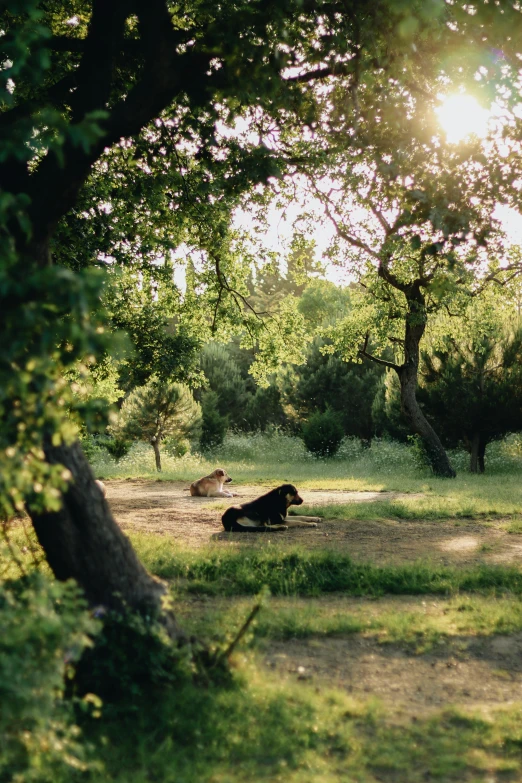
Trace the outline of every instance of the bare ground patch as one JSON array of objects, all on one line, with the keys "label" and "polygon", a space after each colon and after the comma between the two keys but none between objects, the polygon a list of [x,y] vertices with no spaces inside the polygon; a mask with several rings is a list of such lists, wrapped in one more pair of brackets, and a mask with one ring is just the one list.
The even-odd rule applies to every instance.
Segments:
[{"label": "bare ground patch", "polygon": [[[343,691],[360,700],[377,699],[399,720],[414,720],[452,706],[467,709],[479,709],[483,712],[522,701],[522,633],[491,635],[475,635],[457,634],[441,639],[427,652],[417,653],[412,645],[383,641],[379,633],[363,632],[342,636],[312,636],[304,639],[276,640],[261,640],[261,657],[268,676],[287,681],[303,682],[318,689],[328,688]],[[378,617],[380,613],[405,613],[422,611],[433,616],[445,611],[445,601],[402,596],[373,599],[335,595],[312,599],[318,612],[334,609],[356,617]],[[211,605],[219,605],[223,599],[193,597],[182,603],[181,613],[189,615]],[[285,599],[272,598],[273,608],[284,604]],[[244,607],[236,619],[239,624],[245,612]]]},{"label": "bare ground patch", "polygon": [[342,689],[359,698],[376,697],[397,713],[407,713],[410,717],[454,705],[467,708],[500,706],[522,701],[522,634],[484,638],[458,636],[435,652],[417,655],[394,644],[381,645],[374,639],[358,635],[341,638],[315,638],[271,643],[270,653],[266,657],[266,665],[284,679],[308,679],[317,684]]},{"label": "bare ground patch", "polygon": [[[220,522],[224,508],[254,498],[268,490],[261,486],[242,486],[234,489],[238,494],[237,499],[191,498],[184,482],[142,481],[106,481],[108,500],[116,519],[124,530],[162,534],[183,545],[196,548],[209,545],[236,548],[265,546],[269,539],[281,546],[303,545],[307,548],[333,549],[344,552],[359,561],[369,561],[378,564],[428,560],[444,564],[471,565],[479,563],[515,565],[522,562],[522,537],[505,532],[500,519],[486,524],[472,520],[326,520],[316,529],[292,529],[284,533],[251,535],[225,533]],[[393,499],[413,496],[389,492],[362,492],[301,490],[302,497],[308,506]]]}]

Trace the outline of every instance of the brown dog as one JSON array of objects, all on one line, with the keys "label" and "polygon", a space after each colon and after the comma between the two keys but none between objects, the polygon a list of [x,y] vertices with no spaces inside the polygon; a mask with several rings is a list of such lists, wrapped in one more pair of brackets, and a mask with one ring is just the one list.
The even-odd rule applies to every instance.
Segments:
[{"label": "brown dog", "polygon": [[228,475],[224,469],[218,468],[207,476],[201,478],[190,485],[190,492],[191,496],[202,497],[234,497],[235,493],[229,492],[223,489],[223,484],[231,482],[232,478]]},{"label": "brown dog", "polygon": [[232,506],[222,515],[222,523],[227,532],[257,532],[286,531],[289,526],[296,527],[316,527],[321,520],[317,517],[308,517],[302,516],[294,517],[295,522],[287,519],[288,508],[292,505],[301,505],[303,501],[294,485],[284,484],[269,492],[253,501],[245,503],[239,506]]}]

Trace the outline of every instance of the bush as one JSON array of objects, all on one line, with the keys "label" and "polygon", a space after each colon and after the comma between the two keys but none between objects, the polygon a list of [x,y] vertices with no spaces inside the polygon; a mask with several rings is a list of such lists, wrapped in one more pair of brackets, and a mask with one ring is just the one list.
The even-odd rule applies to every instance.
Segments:
[{"label": "bush", "polygon": [[[77,667],[75,684],[81,693],[92,690],[101,696],[106,703],[115,704],[122,701],[123,709],[127,710],[129,701],[151,693],[151,689],[178,686],[192,681],[205,671],[205,651],[194,642],[190,645],[175,645],[169,638],[165,627],[155,617],[145,617],[133,611],[108,611],[104,614],[103,626],[92,648],[86,651]],[[215,676],[216,681],[228,676],[226,667],[216,665]]]},{"label": "bush", "polygon": [[117,461],[118,461],[127,455],[132,444],[132,442],[128,440],[116,437],[112,438],[108,438],[104,443],[105,447],[111,456]]},{"label": "bush", "polygon": [[303,426],[302,431],[302,438],[307,449],[317,456],[326,457],[335,455],[339,448],[344,436],[344,432],[342,424],[337,413],[328,408],[325,412],[320,412],[313,414]]},{"label": "bush", "polygon": [[[74,772],[94,766],[88,760],[87,748],[81,743],[79,729],[73,722],[73,703],[63,700],[65,678],[71,665],[91,643],[89,636],[97,632],[99,624],[89,616],[78,589],[72,582],[64,583],[51,582],[36,573],[29,578],[0,583],[0,705],[0,780],[52,782],[71,780]],[[81,703],[85,706],[98,702],[92,695]]]},{"label": "bush", "polygon": [[177,458],[182,457],[190,452],[190,443],[187,439],[172,437],[170,438],[166,438],[164,442],[164,452],[171,457]]},{"label": "bush", "polygon": [[81,442],[83,452],[90,463],[101,457],[105,456],[103,452],[108,452],[117,462],[127,455],[132,445],[131,441],[116,437],[112,437],[107,435],[93,435],[89,434],[82,437]]}]

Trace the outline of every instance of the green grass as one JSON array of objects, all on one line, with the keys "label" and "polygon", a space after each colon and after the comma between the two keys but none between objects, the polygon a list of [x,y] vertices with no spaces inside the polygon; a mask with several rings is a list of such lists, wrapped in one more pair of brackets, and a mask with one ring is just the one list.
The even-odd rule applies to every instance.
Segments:
[{"label": "green grass", "polygon": [[173,547],[165,537],[134,533],[131,538],[139,555],[149,570],[158,576],[170,580],[178,589],[215,595],[256,595],[265,585],[273,595],[298,595],[311,596],[340,591],[357,596],[447,594],[453,594],[459,591],[510,591],[522,595],[522,574],[518,568],[483,565],[466,569],[418,562],[409,564],[377,567],[369,563],[354,563],[348,556],[331,551],[281,550],[275,546],[267,545],[261,549],[241,551],[222,550],[185,550]]},{"label": "green grass", "polygon": [[127,457],[117,463],[102,450],[91,460],[96,474],[103,479],[132,478],[189,482],[223,464],[234,480],[234,486],[253,484],[269,487],[289,481],[304,489],[375,491],[395,491],[403,493],[422,493],[422,498],[415,497],[369,504],[366,508],[329,507],[329,512],[349,518],[369,518],[372,514],[392,518],[413,518],[421,516],[432,519],[455,517],[513,515],[522,511],[522,483],[519,478],[522,465],[522,448],[518,435],[489,447],[487,466],[488,473],[482,476],[469,474],[466,467],[467,456],[460,453],[454,455],[459,471],[456,480],[438,479],[416,464],[412,449],[402,444],[375,441],[371,449],[362,449],[357,442],[346,441],[338,457],[331,459],[316,459],[307,454],[300,439],[276,433],[271,436],[259,434],[229,434],[223,447],[210,457],[190,453],[181,458],[173,458],[164,453],[162,474],[155,472],[153,450],[145,444],[136,444]]},{"label": "green grass", "polygon": [[[390,485],[394,488],[410,491],[431,478],[430,470],[418,464],[413,449],[401,443],[375,440],[369,449],[362,448],[358,441],[346,439],[337,455],[329,459],[318,459],[308,453],[299,438],[276,432],[271,434],[255,433],[229,433],[222,447],[207,455],[188,453],[181,458],[169,456],[166,451],[162,452],[163,473],[160,477],[155,470],[153,450],[145,443],[136,443],[126,457],[116,463],[103,448],[98,449],[92,454],[91,461],[96,472],[107,478],[153,477],[163,479],[193,480],[195,475],[202,475],[220,464],[224,465],[236,481],[255,483],[291,480],[305,484],[310,481],[318,490],[325,481],[330,487],[332,481],[345,488],[360,488],[368,486],[375,489]],[[506,475],[518,476],[522,464],[522,439],[517,434],[501,442],[489,445],[486,460],[487,476]],[[450,456],[459,474],[468,475],[468,455],[463,452],[455,452]]]},{"label": "green grass", "polygon": [[[263,602],[262,610],[256,617],[249,640],[250,646],[270,649],[270,642],[300,639],[340,637],[359,634],[380,644],[392,644],[407,648],[417,654],[426,652],[461,637],[475,638],[522,632],[522,602],[519,596],[506,593],[500,597],[493,595],[460,594],[449,598],[431,597],[422,601],[387,598],[376,600],[359,599],[338,595],[312,599],[271,597]],[[198,602],[179,596],[176,605],[182,624],[191,633],[203,637],[211,628],[213,639],[230,639],[250,612],[255,599],[240,597],[202,599]]]},{"label": "green grass", "polygon": [[248,664],[241,672],[242,686],[227,690],[184,688],[173,694],[156,693],[146,700],[136,702],[132,710],[111,716],[110,710],[97,729],[91,727],[87,734],[100,748],[105,770],[96,774],[96,782],[135,783],[158,781],[165,783],[240,783],[263,781],[288,783],[375,783],[382,781],[401,783],[423,783],[427,780],[438,780],[447,783],[488,783],[499,774],[508,775],[498,780],[519,780],[522,769],[522,709],[513,705],[484,714],[480,711],[441,710],[437,715],[423,716],[408,724],[394,722],[383,708],[372,702],[358,702],[341,691],[313,688],[304,683],[288,683],[283,686],[267,680]]}]

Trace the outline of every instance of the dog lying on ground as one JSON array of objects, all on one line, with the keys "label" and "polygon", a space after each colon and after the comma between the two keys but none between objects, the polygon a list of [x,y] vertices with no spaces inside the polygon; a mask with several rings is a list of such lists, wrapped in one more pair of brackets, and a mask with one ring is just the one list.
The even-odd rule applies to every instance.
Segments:
[{"label": "dog lying on ground", "polygon": [[289,526],[296,527],[305,526],[316,527],[321,518],[300,516],[291,522],[287,518],[288,509],[292,505],[302,505],[303,499],[299,496],[297,488],[290,484],[284,484],[269,492],[253,501],[228,508],[222,516],[222,522],[226,532],[259,532],[282,531],[287,530]]},{"label": "dog lying on ground", "polygon": [[190,492],[191,496],[202,497],[234,497],[236,495],[223,489],[223,484],[231,482],[232,478],[228,475],[224,469],[218,468],[210,474],[195,481],[190,486]]}]

